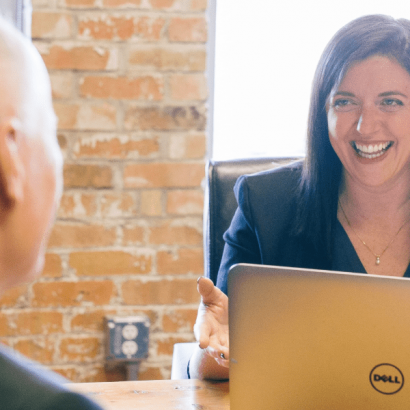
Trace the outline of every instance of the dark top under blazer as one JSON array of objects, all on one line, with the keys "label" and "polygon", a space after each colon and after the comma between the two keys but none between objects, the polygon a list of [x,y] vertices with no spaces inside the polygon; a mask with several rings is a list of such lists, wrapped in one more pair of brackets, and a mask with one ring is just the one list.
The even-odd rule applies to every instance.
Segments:
[{"label": "dark top under blazer", "polygon": [[[217,285],[223,292],[227,293],[227,280],[229,268],[236,263],[248,263],[351,272],[366,274],[366,270],[360,260],[347,234],[335,215],[332,228],[331,259],[326,256],[326,252],[319,249],[315,249],[310,241],[301,237],[296,238],[291,235],[291,226],[296,210],[296,205],[303,206],[296,192],[301,176],[302,162],[297,162],[284,167],[240,177],[234,188],[236,198],[238,203],[238,207],[231,224],[224,236],[225,242],[224,251],[217,279]],[[410,279],[410,263],[403,276]]]},{"label": "dark top under blazer", "polygon": [[229,269],[234,263],[247,263],[321,269],[331,269],[331,263],[324,253],[314,249],[313,245],[302,238],[295,238],[290,235],[291,224],[295,215],[297,199],[296,191],[301,177],[302,163],[298,162],[286,166],[266,171],[257,174],[241,176],[235,184],[234,191],[238,203],[238,207],[229,228],[224,235],[225,245],[216,285],[227,294],[227,277]]},{"label": "dark top under blazer", "polygon": [[11,410],[103,410],[99,406],[84,396],[73,392],[62,385],[66,380],[58,375],[43,368],[39,365],[24,358],[18,354],[5,347],[0,347],[0,409]]}]

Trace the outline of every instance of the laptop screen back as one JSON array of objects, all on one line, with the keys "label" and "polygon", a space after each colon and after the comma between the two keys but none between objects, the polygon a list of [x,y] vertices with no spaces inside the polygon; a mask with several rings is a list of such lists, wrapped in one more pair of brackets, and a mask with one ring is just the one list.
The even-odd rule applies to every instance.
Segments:
[{"label": "laptop screen back", "polygon": [[378,409],[408,409],[410,401],[410,281],[406,279],[267,266],[238,264],[231,269],[228,282],[230,337],[230,390],[231,410],[259,409],[297,410]]}]

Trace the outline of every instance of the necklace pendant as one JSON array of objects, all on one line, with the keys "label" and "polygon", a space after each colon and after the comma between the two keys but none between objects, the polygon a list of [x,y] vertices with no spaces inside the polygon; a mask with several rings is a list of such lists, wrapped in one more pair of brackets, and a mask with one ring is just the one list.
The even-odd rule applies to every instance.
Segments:
[{"label": "necklace pendant", "polygon": [[379,265],[380,263],[380,256],[376,256],[376,265]]}]

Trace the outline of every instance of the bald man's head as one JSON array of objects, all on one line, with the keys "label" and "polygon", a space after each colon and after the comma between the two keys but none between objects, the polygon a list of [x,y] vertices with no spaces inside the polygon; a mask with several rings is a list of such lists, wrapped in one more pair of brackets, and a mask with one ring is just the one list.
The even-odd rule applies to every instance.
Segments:
[{"label": "bald man's head", "polygon": [[56,121],[52,105],[50,81],[44,64],[39,54],[29,39],[24,36],[4,19],[0,18],[0,93],[3,97],[0,101],[0,122],[11,115],[19,119],[26,135],[29,137],[33,135],[44,135],[50,133],[55,133]]},{"label": "bald man's head", "polygon": [[40,55],[30,41],[0,17],[0,208],[0,292],[17,284],[33,278],[42,271],[44,255],[49,234],[62,190],[62,156],[56,139],[56,118],[52,107],[51,90],[48,74]]}]

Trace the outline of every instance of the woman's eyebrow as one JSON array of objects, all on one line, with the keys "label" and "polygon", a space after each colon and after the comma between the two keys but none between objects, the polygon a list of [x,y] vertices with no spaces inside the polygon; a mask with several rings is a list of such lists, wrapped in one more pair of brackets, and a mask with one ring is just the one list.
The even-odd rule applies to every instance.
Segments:
[{"label": "woman's eyebrow", "polygon": [[[395,95],[400,95],[406,98],[408,98],[408,96],[399,91],[388,91],[386,92],[381,93],[377,96],[381,97],[385,97]],[[335,93],[335,95],[355,97],[355,94],[351,93],[352,92],[339,91]]]},{"label": "woman's eyebrow", "polygon": [[346,96],[355,97],[355,94],[348,92],[343,91],[339,91],[335,93],[335,97],[337,95],[343,96]]},{"label": "woman's eyebrow", "polygon": [[385,97],[395,95],[400,95],[406,98],[408,98],[408,96],[398,91],[388,91],[386,92],[381,93],[380,92],[379,97]]}]

